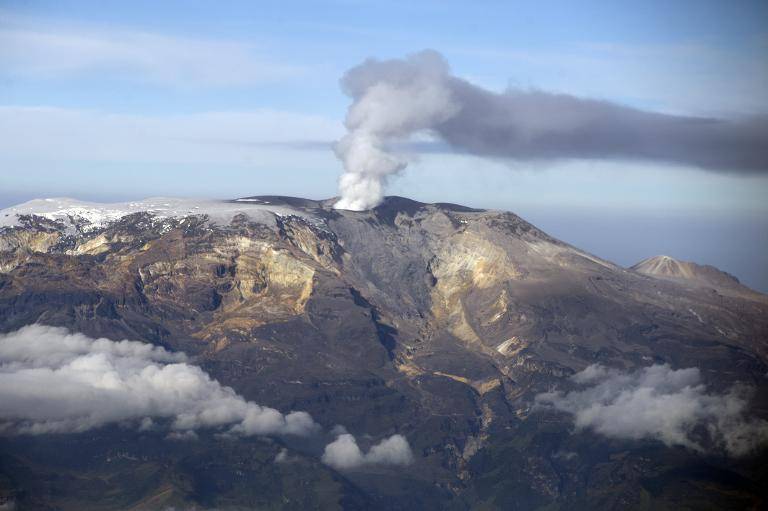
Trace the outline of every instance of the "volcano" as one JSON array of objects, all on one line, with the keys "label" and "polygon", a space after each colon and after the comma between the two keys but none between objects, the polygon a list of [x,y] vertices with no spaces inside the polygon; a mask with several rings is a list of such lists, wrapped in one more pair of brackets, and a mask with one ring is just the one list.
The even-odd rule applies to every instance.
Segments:
[{"label": "volcano", "polygon": [[[572,509],[760,508],[766,504],[766,449],[757,439],[768,416],[768,299],[715,268],[658,256],[626,269],[556,239],[512,213],[390,197],[374,209],[359,212],[333,209],[334,201],[256,195],[225,201],[158,198],[118,204],[87,203],[69,199],[40,199],[0,211],[0,331],[8,334],[32,323],[60,327],[95,338],[138,341],[182,353],[210,376],[246,399],[281,411],[306,410],[326,433],[314,437],[262,436],[235,439],[215,430],[198,430],[193,441],[170,440],[166,432],[116,423],[78,432],[24,434],[4,428],[0,437],[0,500],[23,509]],[[601,370],[616,380],[651,367],[696,370],[696,396],[732,396],[736,389],[746,389],[739,420],[750,421],[754,447],[735,456],[710,432],[720,426],[693,415],[680,426],[684,439],[670,440],[666,430],[606,428],[540,402],[541,396],[576,391]],[[329,431],[340,424],[366,448],[394,435],[406,439],[414,456],[400,466],[370,463],[347,469],[322,462]],[[660,385],[648,391],[667,395]],[[13,418],[6,408],[0,420]]]}]

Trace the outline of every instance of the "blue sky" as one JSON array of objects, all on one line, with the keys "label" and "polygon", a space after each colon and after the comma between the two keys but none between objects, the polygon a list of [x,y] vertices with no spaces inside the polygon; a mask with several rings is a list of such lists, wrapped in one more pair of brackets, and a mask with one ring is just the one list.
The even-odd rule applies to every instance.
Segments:
[{"label": "blue sky", "polygon": [[[747,1],[609,2],[372,2],[356,0],[322,2],[28,1],[0,1],[0,206],[42,195],[65,195],[102,200],[162,195],[225,197],[277,193],[321,198],[334,195],[341,165],[323,144],[343,135],[343,118],[349,102],[337,85],[342,72],[369,57],[400,57],[427,47],[443,52],[455,73],[485,88],[528,87],[614,101],[641,108],[687,115],[738,116],[768,113],[768,3]],[[666,250],[671,255],[723,266],[761,289],[768,289],[768,269],[753,253],[767,249],[768,179],[645,163],[614,161],[565,161],[524,165],[461,155],[424,154],[393,183],[389,192],[429,201],[446,201],[515,210],[561,237],[623,264]]]}]

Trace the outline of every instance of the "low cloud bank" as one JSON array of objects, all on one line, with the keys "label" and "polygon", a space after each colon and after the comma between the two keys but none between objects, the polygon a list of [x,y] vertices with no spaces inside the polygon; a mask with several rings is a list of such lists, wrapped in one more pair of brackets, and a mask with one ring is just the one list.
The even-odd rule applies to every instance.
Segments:
[{"label": "low cloud bank", "polygon": [[670,446],[679,445],[701,452],[705,451],[704,443],[711,443],[732,456],[744,455],[768,443],[768,421],[746,417],[749,394],[747,387],[736,386],[724,394],[708,393],[697,368],[673,370],[669,365],[655,365],[632,372],[621,372],[595,364],[574,375],[572,381],[587,388],[564,393],[560,391],[540,394],[535,398],[539,406],[550,406],[573,415],[577,429],[589,429],[612,438],[633,439],[655,438]]},{"label": "low cloud bank", "polygon": [[402,435],[396,434],[391,436],[372,446],[366,454],[361,451],[354,436],[345,432],[338,435],[336,440],[326,446],[322,458],[322,462],[336,469],[351,469],[366,465],[380,464],[395,465],[407,465],[413,462],[413,455],[407,440]]},{"label": "low cloud bank", "polygon": [[177,435],[207,428],[223,428],[226,433],[236,435],[309,435],[320,428],[308,413],[299,411],[286,414],[248,401],[213,379],[199,367],[189,364],[185,355],[136,341],[95,339],[60,328],[37,325],[31,325],[14,332],[0,336],[0,434],[77,433],[113,423],[132,423],[143,430],[158,427],[155,421],[168,422],[170,430]]}]

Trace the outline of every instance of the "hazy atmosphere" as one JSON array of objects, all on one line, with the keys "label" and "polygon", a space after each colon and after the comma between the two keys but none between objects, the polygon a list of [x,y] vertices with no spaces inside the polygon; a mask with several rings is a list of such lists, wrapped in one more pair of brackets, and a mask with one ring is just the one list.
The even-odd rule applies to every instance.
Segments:
[{"label": "hazy atmosphere", "polygon": [[[768,111],[768,40],[764,26],[768,11],[764,2],[639,2],[619,5],[555,2],[543,11],[533,4],[490,4],[474,8],[458,2],[377,4],[373,2],[299,3],[287,10],[284,2],[229,2],[221,6],[203,2],[84,2],[8,1],[0,5],[0,207],[42,196],[64,196],[101,201],[163,196],[199,196],[223,198],[261,194],[281,194],[317,198],[338,196],[337,182],[344,167],[333,153],[333,144],[345,134],[344,117],[354,95],[341,80],[345,72],[369,59],[402,59],[426,49],[433,50],[453,82],[478,104],[478,94],[515,104],[517,129],[547,129],[534,117],[524,117],[525,105],[538,101],[563,115],[590,116],[595,108],[624,127],[596,127],[611,136],[601,148],[598,135],[580,133],[571,141],[541,146],[523,142],[500,150],[468,139],[452,126],[483,129],[456,121],[399,147],[400,157],[385,192],[424,201],[445,201],[514,211],[564,239],[625,266],[659,253],[722,267],[757,289],[768,290],[768,272],[763,258],[768,242],[765,115]],[[652,153],[616,141],[640,129],[653,130],[665,145]],[[667,136],[663,127],[690,118],[727,121],[723,137],[712,133],[711,122]],[[439,113],[386,135],[392,138],[445,121]],[[557,102],[570,102],[564,114]]]},{"label": "hazy atmosphere", "polygon": [[296,1],[168,1],[0,0],[0,510],[63,511],[308,511],[585,511],[768,508],[768,81],[768,5],[765,1],[375,2],[364,0]]}]

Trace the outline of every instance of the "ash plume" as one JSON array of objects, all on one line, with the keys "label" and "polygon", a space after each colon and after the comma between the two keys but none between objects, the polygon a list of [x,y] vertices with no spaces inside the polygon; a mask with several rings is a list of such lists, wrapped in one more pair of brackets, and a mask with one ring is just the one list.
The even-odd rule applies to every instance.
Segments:
[{"label": "ash plume", "polygon": [[441,139],[457,151],[488,157],[520,160],[605,159],[657,161],[725,172],[760,173],[768,171],[768,116],[761,115],[743,119],[733,119],[671,115],[637,109],[610,102],[542,91],[511,88],[501,93],[486,90],[452,74],[446,60],[438,52],[426,50],[403,59],[383,60],[370,59],[348,71],[341,80],[342,88],[353,100],[344,122],[349,132],[336,144],[335,151],[345,167],[339,183],[341,199],[334,206],[339,209],[362,210],[376,206],[382,200],[388,179],[407,167],[407,158],[392,148],[422,132]]},{"label": "ash plume", "polygon": [[348,71],[342,80],[344,91],[354,99],[344,122],[349,131],[336,145],[336,154],[343,161],[345,172],[340,179],[341,200],[335,206],[340,209],[363,210],[377,205],[383,197],[383,190],[388,177],[404,169],[408,163],[404,158],[388,150],[386,144],[406,138],[420,131],[433,129],[435,125],[446,121],[458,113],[458,106],[454,101],[446,80],[450,71],[443,58],[433,52],[423,52],[402,60],[380,61],[370,60]]}]

